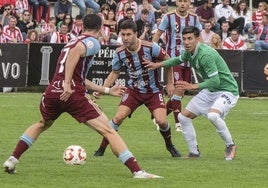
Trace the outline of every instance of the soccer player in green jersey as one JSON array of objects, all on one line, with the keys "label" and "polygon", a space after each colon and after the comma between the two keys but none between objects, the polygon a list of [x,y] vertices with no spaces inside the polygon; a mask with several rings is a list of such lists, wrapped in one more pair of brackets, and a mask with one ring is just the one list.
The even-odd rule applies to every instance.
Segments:
[{"label": "soccer player in green jersey", "polygon": [[187,61],[189,61],[192,68],[203,78],[203,82],[195,84],[193,84],[183,81],[177,81],[175,84],[177,88],[186,90],[201,89],[201,90],[197,95],[193,97],[186,107],[178,116],[179,120],[182,125],[184,139],[187,143],[190,152],[188,156],[190,158],[197,158],[201,156],[198,147],[195,130],[192,121],[196,116],[203,115],[208,118],[211,123],[215,126],[217,131],[226,144],[225,160],[232,160],[234,159],[236,147],[228,128],[224,119],[227,114],[236,104],[239,97],[238,86],[229,69],[226,63],[216,50],[206,45],[199,42],[199,36],[200,32],[198,28],[191,26],[187,26],[182,30],[183,43],[186,51],[179,56],[157,63],[146,60],[144,63],[148,69],[156,69],[160,67],[168,67],[177,65]]}]

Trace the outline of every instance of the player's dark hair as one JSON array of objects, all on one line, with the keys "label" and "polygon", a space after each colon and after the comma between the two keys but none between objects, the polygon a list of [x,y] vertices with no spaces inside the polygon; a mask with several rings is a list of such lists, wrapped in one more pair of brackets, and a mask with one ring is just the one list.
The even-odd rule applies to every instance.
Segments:
[{"label": "player's dark hair", "polygon": [[120,30],[123,29],[132,29],[134,32],[135,34],[137,31],[137,26],[135,22],[131,19],[126,19],[128,20],[123,21],[121,25],[120,26]]},{"label": "player's dark hair", "polygon": [[96,31],[100,30],[102,25],[102,21],[101,17],[96,14],[89,14],[85,16],[83,20],[84,31],[85,30],[96,30]]},{"label": "player's dark hair", "polygon": [[200,33],[200,31],[197,27],[191,26],[186,26],[182,31],[182,35],[189,34],[190,33],[194,33],[195,38],[196,37],[199,37]]}]

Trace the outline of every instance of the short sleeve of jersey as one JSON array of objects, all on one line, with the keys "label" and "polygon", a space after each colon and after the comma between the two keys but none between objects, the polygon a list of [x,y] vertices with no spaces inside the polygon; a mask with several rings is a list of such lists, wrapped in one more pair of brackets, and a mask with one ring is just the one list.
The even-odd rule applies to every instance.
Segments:
[{"label": "short sleeve of jersey", "polygon": [[164,31],[168,28],[168,26],[169,20],[167,15],[164,15],[158,27],[159,30]]},{"label": "short sleeve of jersey", "polygon": [[112,70],[117,71],[121,69],[122,65],[121,61],[119,57],[118,53],[114,52],[113,54],[112,65]]},{"label": "short sleeve of jersey", "polygon": [[158,43],[153,42],[152,47],[152,56],[157,58],[159,61],[163,61],[165,56],[166,56],[166,51],[157,44]]},{"label": "short sleeve of jersey", "polygon": [[81,42],[85,45],[86,49],[86,56],[89,56],[97,54],[100,50],[100,46],[101,48],[99,41],[96,39],[92,37],[88,37],[81,40]]}]

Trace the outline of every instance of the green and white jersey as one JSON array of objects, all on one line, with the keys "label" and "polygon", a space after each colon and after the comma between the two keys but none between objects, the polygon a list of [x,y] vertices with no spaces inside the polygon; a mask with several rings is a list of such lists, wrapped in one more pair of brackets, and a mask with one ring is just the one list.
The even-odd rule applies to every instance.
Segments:
[{"label": "green and white jersey", "polygon": [[202,77],[204,81],[199,84],[199,88],[203,89],[206,88],[211,92],[222,91],[227,91],[232,93],[235,95],[239,95],[238,86],[236,81],[232,75],[225,61],[216,50],[202,43],[198,43],[196,48],[194,54],[188,53],[190,52],[185,52],[178,57],[175,57],[168,60],[164,61],[164,67],[180,64],[186,61],[190,62],[191,67],[193,67],[197,74],[198,74]]}]

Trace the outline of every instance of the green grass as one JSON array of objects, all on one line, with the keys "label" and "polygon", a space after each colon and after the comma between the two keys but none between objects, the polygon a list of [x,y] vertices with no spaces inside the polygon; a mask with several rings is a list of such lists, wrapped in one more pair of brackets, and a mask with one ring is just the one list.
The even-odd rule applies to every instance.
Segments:
[{"label": "green grass", "polygon": [[[62,115],[49,130],[45,132],[21,158],[17,168],[18,174],[10,175],[0,172],[0,187],[20,188],[41,187],[83,187],[120,188],[131,187],[162,188],[166,187],[201,188],[235,188],[239,187],[246,188],[266,188],[268,184],[268,157],[267,153],[268,143],[267,139],[268,127],[267,117],[268,113],[268,98],[264,99],[257,98],[253,99],[241,98],[236,106],[227,116],[226,121],[238,147],[236,159],[232,161],[224,161],[224,146],[223,142],[216,132],[214,127],[202,116],[193,121],[198,135],[199,147],[202,153],[202,158],[196,160],[178,159],[172,158],[166,150],[162,138],[151,121],[149,112],[143,105],[133,115],[131,119],[127,119],[121,127],[119,132],[141,165],[146,171],[161,175],[164,179],[141,180],[133,179],[131,174],[128,170],[112,153],[109,148],[103,157],[91,157],[102,137],[82,124],[79,124],[67,114]],[[11,93],[9,94],[0,94],[0,164],[1,166],[11,153],[23,131],[31,124],[40,119],[39,106],[40,93]],[[72,144],[77,144],[82,146],[87,150],[88,162],[82,166],[71,166],[65,165],[62,159],[63,149]],[[115,114],[119,99],[107,96],[103,96],[98,102],[110,119]],[[174,143],[184,156],[188,153],[182,134],[174,131],[174,125],[172,116],[167,117],[172,125],[172,134]],[[186,97],[183,101],[185,105],[191,97]]]}]

